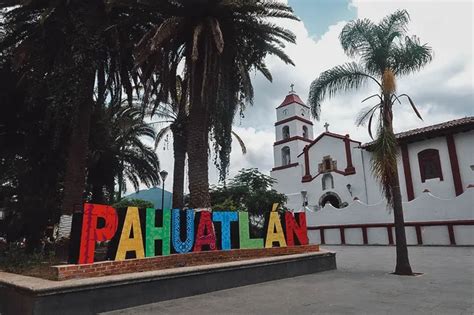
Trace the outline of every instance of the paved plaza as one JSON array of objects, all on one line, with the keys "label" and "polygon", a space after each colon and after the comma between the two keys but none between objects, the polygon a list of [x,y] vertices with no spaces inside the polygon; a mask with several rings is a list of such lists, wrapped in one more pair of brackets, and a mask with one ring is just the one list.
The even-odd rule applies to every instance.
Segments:
[{"label": "paved plaza", "polygon": [[323,314],[327,313],[346,314],[474,314],[474,247],[408,247],[412,266],[415,272],[422,272],[423,275],[414,277],[398,276],[389,273],[394,269],[395,255],[395,247],[369,246],[328,246],[322,248],[336,251],[338,270],[325,272],[231,289],[179,299],[161,302],[109,313],[110,314]]}]

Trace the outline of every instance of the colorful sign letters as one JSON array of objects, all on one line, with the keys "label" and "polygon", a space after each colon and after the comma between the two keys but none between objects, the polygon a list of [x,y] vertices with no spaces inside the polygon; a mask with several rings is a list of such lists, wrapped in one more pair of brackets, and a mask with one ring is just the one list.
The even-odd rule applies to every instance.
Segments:
[{"label": "colorful sign letters", "polygon": [[223,250],[282,247],[308,244],[307,230],[305,213],[296,213],[286,212],[281,215],[276,210],[276,204],[266,218],[264,228],[267,234],[262,238],[252,238],[250,234],[249,221],[249,216],[248,212],[226,211],[201,211],[172,209],[158,210],[153,208],[141,209],[130,207],[126,209],[115,209],[109,206],[94,204],[85,204],[82,219],[78,263],[85,264],[94,262],[94,254],[96,242],[109,241],[107,257],[112,260],[123,260],[131,258],[140,258],[179,253],[197,252],[205,250]]}]

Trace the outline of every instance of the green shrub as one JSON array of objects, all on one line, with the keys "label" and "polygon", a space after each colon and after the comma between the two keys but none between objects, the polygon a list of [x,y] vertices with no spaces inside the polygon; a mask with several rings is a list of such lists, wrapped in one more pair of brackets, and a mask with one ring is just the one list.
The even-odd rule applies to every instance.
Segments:
[{"label": "green shrub", "polygon": [[115,208],[125,208],[129,207],[148,208],[154,208],[154,204],[152,202],[140,199],[133,199],[123,198],[123,199],[116,203],[112,205]]}]

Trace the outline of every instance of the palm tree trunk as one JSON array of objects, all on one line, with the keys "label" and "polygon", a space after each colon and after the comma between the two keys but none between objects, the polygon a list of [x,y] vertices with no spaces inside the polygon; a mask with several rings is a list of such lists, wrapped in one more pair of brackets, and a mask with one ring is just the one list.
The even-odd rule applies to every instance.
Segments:
[{"label": "palm tree trunk", "polygon": [[398,173],[393,177],[392,189],[394,208],[393,208],[395,231],[396,245],[396,249],[397,257],[395,271],[394,273],[400,275],[412,275],[413,273],[409,261],[406,238],[404,219],[401,194],[399,183],[399,178]]},{"label": "palm tree trunk", "polygon": [[182,131],[171,128],[173,135],[174,159],[173,182],[173,198],[172,202],[173,208],[184,208],[184,182],[185,170],[186,144],[186,138],[182,132]]},{"label": "palm tree trunk", "polygon": [[[395,166],[388,178],[391,178],[390,184],[389,182],[392,197],[396,243],[396,247],[397,259],[394,273],[400,275],[412,275],[413,273],[409,261],[406,238],[403,210],[401,192],[400,188],[398,170],[396,166],[396,160],[395,162]],[[383,120],[384,128],[393,135],[393,118],[392,105],[389,94],[384,95],[384,105]],[[391,151],[395,153],[395,150]]]},{"label": "palm tree trunk", "polygon": [[91,117],[94,101],[93,101],[95,77],[95,57],[93,48],[97,43],[97,34],[99,27],[103,20],[103,4],[97,1],[91,0],[76,0],[70,2],[70,8],[75,14],[71,16],[72,22],[77,33],[81,35],[74,37],[71,43],[71,54],[69,57],[68,64],[71,68],[71,82],[74,82],[74,95],[71,95],[72,104],[75,111],[72,117],[72,127],[67,152],[67,158],[64,182],[64,188],[62,210],[64,214],[72,214],[77,206],[81,207],[84,199],[87,158],[89,146],[89,139],[91,123]]},{"label": "palm tree trunk", "polygon": [[120,202],[122,198],[123,184],[124,179],[123,175],[124,171],[124,163],[125,162],[121,161],[121,168],[118,175],[118,191],[117,198],[116,202]]},{"label": "palm tree trunk", "polygon": [[72,129],[69,141],[65,174],[64,181],[64,189],[62,209],[64,214],[72,214],[76,208],[82,206],[85,187],[86,164],[87,160],[92,107],[93,107],[93,99],[92,99],[94,84],[94,71],[90,66],[89,69],[85,69],[81,75],[82,79],[77,82],[78,94],[76,97],[77,103],[77,113],[76,118],[72,125]]},{"label": "palm tree trunk", "polygon": [[208,171],[208,150],[209,128],[209,117],[207,105],[203,104],[202,93],[203,78],[204,66],[203,58],[199,58],[193,66],[193,75],[191,87],[191,101],[188,131],[188,140],[187,145],[189,173],[190,206],[194,208],[207,208],[211,205],[210,201]]}]

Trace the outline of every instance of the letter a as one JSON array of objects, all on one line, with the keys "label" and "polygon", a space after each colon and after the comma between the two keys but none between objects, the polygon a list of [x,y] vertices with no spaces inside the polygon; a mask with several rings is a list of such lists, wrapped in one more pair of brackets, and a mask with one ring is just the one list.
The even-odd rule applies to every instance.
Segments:
[{"label": "letter a", "polygon": [[285,239],[283,230],[278,212],[276,210],[278,204],[274,204],[271,212],[270,213],[267,232],[265,243],[265,248],[269,248],[273,247],[273,242],[278,242],[279,247],[286,247],[287,245]]},{"label": "letter a", "polygon": [[202,211],[200,217],[196,239],[193,251],[198,252],[202,250],[202,245],[208,245],[211,251],[216,249],[216,240],[214,228],[213,223],[211,219],[211,212],[207,211]]},{"label": "letter a", "polygon": [[[128,207],[119,243],[116,255],[115,260],[125,260],[127,251],[134,251],[137,258],[144,258],[144,251],[142,235],[138,207]],[[133,238],[130,238],[130,234],[131,230],[133,233]]]}]

